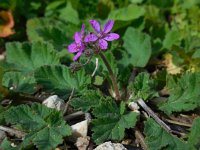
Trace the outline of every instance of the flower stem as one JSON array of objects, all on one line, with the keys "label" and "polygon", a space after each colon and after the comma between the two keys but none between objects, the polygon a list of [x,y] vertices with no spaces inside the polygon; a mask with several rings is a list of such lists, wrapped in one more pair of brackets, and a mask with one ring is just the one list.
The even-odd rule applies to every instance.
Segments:
[{"label": "flower stem", "polygon": [[116,78],[112,70],[110,65],[107,60],[104,54],[100,52],[99,54],[102,59],[104,63],[107,68],[108,72],[109,72],[112,83],[116,96],[116,100],[120,100],[120,95],[117,83]]}]

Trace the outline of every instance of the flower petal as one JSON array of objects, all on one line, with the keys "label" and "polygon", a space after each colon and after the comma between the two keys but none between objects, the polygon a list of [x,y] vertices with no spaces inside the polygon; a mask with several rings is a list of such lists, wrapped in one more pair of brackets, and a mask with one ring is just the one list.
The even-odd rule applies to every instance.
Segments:
[{"label": "flower petal", "polygon": [[105,40],[110,41],[116,40],[119,39],[120,36],[118,34],[114,33],[111,33],[107,34],[104,38]]},{"label": "flower petal", "polygon": [[68,46],[68,51],[72,53],[78,52],[77,51],[77,46],[75,42],[71,44]]},{"label": "flower petal", "polygon": [[83,42],[80,43],[79,51],[84,51],[85,47],[85,46]]},{"label": "flower petal", "polygon": [[92,33],[87,35],[86,34],[84,41],[87,42],[92,42],[97,40],[98,39],[97,35],[96,35]]},{"label": "flower petal", "polygon": [[74,38],[76,43],[80,43],[81,41],[81,36],[79,32],[76,32],[74,36]]},{"label": "flower petal", "polygon": [[75,61],[81,56],[82,52],[83,51],[79,52],[74,56],[73,60]]},{"label": "flower petal", "polygon": [[98,33],[100,32],[100,25],[98,21],[94,20],[91,20],[89,21],[93,29]]},{"label": "flower petal", "polygon": [[84,34],[85,24],[82,24],[82,27],[80,33],[82,37]]},{"label": "flower petal", "polygon": [[107,41],[106,41],[103,39],[99,39],[99,45],[102,50],[103,50],[107,49],[108,45]]},{"label": "flower petal", "polygon": [[113,20],[109,20],[104,26],[103,33],[107,33],[110,32],[113,27],[114,23],[114,21]]}]

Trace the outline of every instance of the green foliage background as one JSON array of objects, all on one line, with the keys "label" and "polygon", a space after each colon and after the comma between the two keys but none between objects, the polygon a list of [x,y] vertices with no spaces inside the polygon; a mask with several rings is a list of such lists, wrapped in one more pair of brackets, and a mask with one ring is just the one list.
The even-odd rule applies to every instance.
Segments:
[{"label": "green foliage background", "polygon": [[[98,144],[108,140],[119,141],[124,138],[126,129],[134,128],[139,120],[139,115],[129,110],[125,103],[135,101],[139,98],[143,98],[147,102],[160,95],[162,89],[167,89],[166,101],[156,103],[156,110],[168,116],[173,114],[186,113],[196,113],[200,105],[200,4],[200,0],[47,0],[43,1],[39,0],[0,0],[0,9],[5,10],[11,10],[14,18],[15,24],[14,28],[15,34],[8,37],[0,39],[0,43],[1,51],[6,51],[6,59],[0,61],[0,101],[6,98],[11,99],[17,103],[17,97],[24,95],[32,96],[41,91],[48,95],[56,94],[67,101],[72,90],[74,90],[74,97],[70,103],[75,109],[87,112],[91,112],[95,119],[92,120],[92,139]],[[26,131],[28,133],[25,139],[17,148],[21,148],[34,145],[40,149],[51,149],[62,143],[63,139],[72,133],[70,128],[63,119],[63,114],[40,104],[33,104],[30,106],[26,105],[12,106],[8,106],[8,110],[4,107],[0,105],[0,123],[4,125],[10,124],[20,130]],[[73,54],[67,53],[67,45],[72,42],[74,33],[80,30],[82,23],[90,30],[89,19],[97,19],[102,25],[109,19],[113,19],[115,23],[112,31],[117,33],[121,36],[120,40],[110,43],[108,49],[105,54],[116,76],[124,102],[118,103],[114,102],[110,83],[109,74],[101,60],[99,58],[99,67],[94,77],[90,77],[95,67],[95,58],[80,71],[74,73],[69,69],[72,62]],[[199,118],[194,120],[192,127],[184,140],[173,136],[167,133],[156,123],[152,119],[148,119],[144,124],[144,128],[145,140],[150,149],[167,149],[171,150],[180,149],[198,149],[200,138],[198,129],[200,125]],[[1,146],[5,149],[11,149],[9,140],[5,139]],[[133,81],[129,81],[134,67],[139,72]],[[79,62],[83,62],[87,59],[84,55]],[[30,124],[30,117],[36,126]],[[170,61],[173,67],[164,62]],[[171,59],[165,57],[170,54]],[[53,135],[59,136],[56,140]],[[16,117],[13,113],[21,115]],[[46,136],[41,139],[41,134]],[[50,135],[51,139],[47,138]],[[107,130],[110,132],[103,132]]]}]

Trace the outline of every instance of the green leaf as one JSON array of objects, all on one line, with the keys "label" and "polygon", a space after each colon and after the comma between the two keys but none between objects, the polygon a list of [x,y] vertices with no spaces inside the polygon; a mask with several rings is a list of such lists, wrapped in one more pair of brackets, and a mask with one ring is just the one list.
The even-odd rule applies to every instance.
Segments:
[{"label": "green leaf", "polygon": [[67,22],[74,23],[72,24],[78,25],[80,21],[79,20],[78,12],[74,9],[73,8],[70,2],[68,2],[67,6],[65,8],[61,9],[60,8],[60,13],[59,18]]},{"label": "green leaf", "polygon": [[122,140],[125,134],[125,129],[130,128],[135,126],[137,119],[138,114],[134,112],[125,112],[124,110],[124,106],[126,105],[121,104],[120,107],[117,107],[116,103],[113,101],[109,101],[111,102],[102,102],[100,106],[94,109],[93,114],[98,118],[93,120],[93,126],[92,131],[94,132],[92,136],[93,140],[94,138],[95,143],[99,144],[105,141],[110,140]]},{"label": "green leaf", "polygon": [[[68,39],[65,32],[64,32],[60,29],[56,27],[47,26],[49,27],[39,28],[35,31],[39,34],[38,35],[43,39],[40,41],[46,41],[51,43],[57,51],[61,51],[62,49],[66,49],[66,41],[68,41]],[[39,39],[35,38],[30,41],[39,41],[37,40]]]},{"label": "green leaf", "polygon": [[18,148],[17,147],[13,147],[11,146],[11,142],[7,140],[9,139],[5,138],[0,145],[0,149],[5,150],[18,150]]},{"label": "green leaf", "polygon": [[27,43],[11,42],[13,43],[7,43],[6,46],[7,62],[10,63],[15,64],[18,70],[26,72],[33,71],[39,67],[45,65],[51,64],[52,65],[59,64],[59,59],[53,47],[50,43],[36,42],[31,43],[33,44]]},{"label": "green leaf", "polygon": [[192,145],[199,146],[200,144],[200,129],[199,131],[200,127],[200,118],[196,118],[193,122],[192,127],[190,130],[191,131],[189,135],[188,142],[192,144]]},{"label": "green leaf", "polygon": [[187,143],[177,138],[178,137],[173,136],[167,132],[156,123],[153,119],[149,118],[145,123],[144,134],[146,135],[145,139],[145,143],[146,143],[149,149],[150,150],[164,150],[162,149],[169,150],[195,150],[195,148]]},{"label": "green leaf", "polygon": [[45,128],[39,131],[35,136],[33,140],[33,143],[39,148],[37,149],[46,150],[51,150],[51,149],[56,147],[57,145],[62,143],[64,135],[65,136],[69,136],[71,134],[71,130],[70,126],[67,126],[63,124],[60,125],[56,127],[46,128]]},{"label": "green leaf", "polygon": [[[7,69],[7,65],[6,67],[2,66],[1,65],[3,64],[0,64],[0,102],[6,95],[7,97],[8,91],[2,84],[3,76],[5,72],[5,67]],[[5,64],[5,63],[4,62],[4,64]]]},{"label": "green leaf", "polygon": [[39,33],[38,34],[38,29],[41,29],[47,26],[45,25],[48,24],[49,26],[50,22],[49,19],[45,18],[32,18],[34,19],[29,19],[27,22],[26,26],[27,30],[26,28],[27,35],[29,40],[32,41],[36,40],[39,41],[43,41],[42,35],[41,37]]},{"label": "green leaf", "polygon": [[[43,118],[41,117],[44,117],[37,114],[34,114],[34,108],[33,110],[27,105],[19,105],[21,106],[11,108],[7,111],[4,114],[6,121],[6,122],[11,123],[17,125],[17,128],[22,129],[25,131],[38,130],[36,129],[42,128],[45,124],[45,122]],[[47,114],[49,114],[51,110],[44,106],[43,108],[42,106],[43,111]]]},{"label": "green leaf", "polygon": [[81,92],[85,90],[87,85],[91,82],[91,77],[90,77],[86,75],[84,70],[81,70],[75,73],[72,73],[68,67],[60,65],[56,66],[52,66],[54,65],[50,66],[44,66],[35,71],[35,77],[38,84],[42,85],[45,91],[56,94],[61,96],[68,97],[74,88],[75,90],[75,92]]},{"label": "green leaf", "polygon": [[0,107],[0,124],[3,124],[4,120],[4,112],[7,110],[5,106],[4,108],[1,104]]},{"label": "green leaf", "polygon": [[47,107],[38,103],[34,103],[30,106],[26,105],[22,105],[15,107],[10,108],[9,110],[5,112],[4,117],[5,115],[6,122],[16,126],[16,128],[23,130],[27,132],[27,134],[25,138],[19,147],[19,149],[23,149],[27,147],[32,142],[38,149],[43,150],[49,150],[55,148],[59,143],[60,145],[63,141],[63,137],[68,136],[71,134],[71,130],[70,126],[67,125],[63,119],[61,112],[59,112],[54,109],[47,108]]},{"label": "green leaf", "polygon": [[99,0],[98,2],[97,9],[99,18],[104,19],[106,19],[107,18],[110,11],[114,9],[115,5],[113,1],[111,0]]},{"label": "green leaf", "polygon": [[62,28],[56,24],[51,22],[51,20],[44,18],[36,18],[32,19],[29,19],[27,23],[27,31],[28,39],[31,41],[44,41],[49,42],[53,45],[56,50],[60,51],[66,47],[66,41],[68,41],[68,37],[67,37],[65,29]]},{"label": "green leaf", "polygon": [[60,0],[62,1],[55,1],[49,2],[46,8],[46,11],[54,10],[60,6],[66,3],[64,0]]},{"label": "green leaf", "polygon": [[123,36],[124,43],[123,47],[124,47],[127,53],[126,57],[123,57],[121,61],[124,65],[132,64],[133,66],[138,67],[143,67],[147,64],[149,59],[151,55],[151,47],[150,36],[135,29],[131,27],[129,27],[126,31],[124,37]]},{"label": "green leaf", "polygon": [[128,0],[132,3],[142,3],[143,0]]},{"label": "green leaf", "polygon": [[168,32],[167,33],[165,36],[165,38],[163,42],[163,47],[169,49],[175,44],[177,44],[177,42],[179,42],[181,38],[180,32],[176,30],[171,30]]},{"label": "green leaf", "polygon": [[200,74],[198,73],[187,73],[183,75],[176,81],[172,76],[169,76],[167,79],[167,88],[169,89],[170,93],[170,95],[167,102],[160,105],[159,108],[159,109],[163,111],[167,114],[169,115],[173,112],[177,112],[188,111],[192,110],[200,106],[200,100],[199,102],[200,94]]},{"label": "green leaf", "polygon": [[130,99],[135,100],[136,100],[140,98],[145,99],[143,100],[152,99],[154,97],[158,97],[158,93],[155,89],[155,83],[153,79],[152,79],[148,73],[143,72],[138,75],[137,76],[134,81],[134,82],[130,84],[128,88],[129,88],[129,89],[132,94],[132,98]]},{"label": "green leaf", "polygon": [[193,59],[197,58],[198,60],[200,57],[200,49],[196,49],[198,50],[195,50],[194,54],[192,56]]},{"label": "green leaf", "polygon": [[120,107],[119,109],[118,105],[114,102],[113,103],[113,99],[111,97],[107,97],[103,99],[102,99],[100,104],[99,104],[97,108],[96,106],[94,110],[93,108],[93,112],[92,112],[94,116],[98,118],[105,117],[111,117],[109,116],[115,117],[119,116],[121,113],[120,114],[120,109],[123,109]]},{"label": "green leaf", "polygon": [[121,21],[128,21],[136,19],[144,15],[145,12],[144,7],[139,6],[132,4],[131,4],[127,7],[116,9],[110,12],[110,13],[108,17],[110,19]]},{"label": "green leaf", "polygon": [[85,94],[78,98],[73,98],[70,103],[70,105],[74,107],[76,109],[80,109],[85,112],[89,111],[90,109],[98,106],[101,101],[102,98],[101,97],[99,93],[95,91],[88,91],[84,93]]},{"label": "green leaf", "polygon": [[99,86],[103,84],[104,78],[98,75],[96,75],[94,80],[93,84]]},{"label": "green leaf", "polygon": [[35,77],[30,74],[26,74],[19,72],[6,72],[3,77],[2,81],[2,85],[8,88],[13,88],[11,89],[15,91],[16,92],[20,92],[24,93],[33,94],[35,91],[36,93],[36,83],[34,78]]}]

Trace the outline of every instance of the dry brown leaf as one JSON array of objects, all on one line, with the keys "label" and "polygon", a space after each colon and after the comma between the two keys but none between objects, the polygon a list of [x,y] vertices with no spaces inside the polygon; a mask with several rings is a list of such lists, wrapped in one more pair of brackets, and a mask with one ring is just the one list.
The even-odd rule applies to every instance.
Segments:
[{"label": "dry brown leaf", "polygon": [[181,68],[177,66],[173,63],[172,57],[174,57],[170,54],[168,53],[164,55],[165,60],[164,61],[165,66],[166,64],[167,72],[170,74],[177,74],[181,73]]},{"label": "dry brown leaf", "polygon": [[11,11],[0,11],[0,20],[4,21],[2,22],[4,23],[0,24],[0,37],[4,38],[9,36],[15,33],[12,29],[14,26],[14,22],[13,17]]}]

